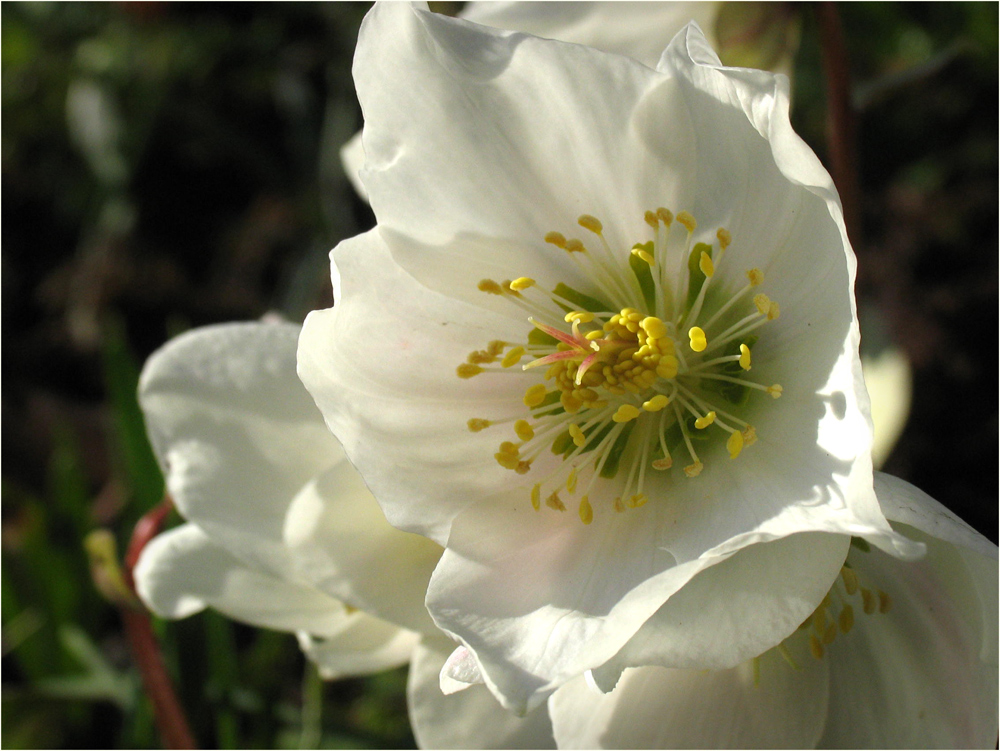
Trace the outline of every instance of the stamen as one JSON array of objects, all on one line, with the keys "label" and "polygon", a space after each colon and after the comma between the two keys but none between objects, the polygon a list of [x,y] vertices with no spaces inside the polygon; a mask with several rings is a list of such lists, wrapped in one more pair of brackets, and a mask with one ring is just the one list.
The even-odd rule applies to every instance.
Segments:
[{"label": "stamen", "polygon": [[589,502],[588,496],[585,495],[581,498],[579,506],[579,515],[583,524],[588,525],[593,521],[593,510]]},{"label": "stamen", "polygon": [[493,424],[490,420],[479,418],[472,418],[468,420],[467,425],[470,432],[479,432],[489,427]]},{"label": "stamen", "polygon": [[703,417],[701,417],[695,420],[695,427],[698,429],[704,429],[713,423],[716,418],[716,411],[711,411]]},{"label": "stamen", "polygon": [[706,251],[702,251],[699,260],[699,268],[706,277],[711,278],[714,274],[714,265],[710,255]]},{"label": "stamen", "polygon": [[751,352],[749,347],[745,344],[740,344],[740,353],[739,362],[740,366],[743,370],[748,371],[751,369]]},{"label": "stamen", "polygon": [[705,333],[700,327],[695,326],[690,329],[688,333],[690,344],[690,348],[695,352],[703,352],[707,346],[707,341]]},{"label": "stamen", "polygon": [[520,277],[512,281],[509,285],[510,289],[520,292],[533,286],[536,284],[535,280],[527,277]]},{"label": "stamen", "polygon": [[463,363],[457,367],[456,371],[459,378],[468,379],[473,377],[483,372],[485,370],[481,367],[470,363]]},{"label": "stamen", "polygon": [[523,401],[526,406],[533,408],[539,406],[545,398],[547,394],[547,389],[544,383],[538,383],[528,388],[525,393]]},{"label": "stamen", "polygon": [[531,440],[534,436],[534,431],[531,425],[527,421],[522,419],[515,422],[514,427],[515,432],[522,441],[527,442]]},{"label": "stamen", "polygon": [[504,357],[501,362],[501,367],[508,368],[520,362],[525,353],[525,348],[522,346],[516,346],[509,351]]},{"label": "stamen", "polygon": [[739,431],[733,431],[727,442],[726,446],[731,458],[734,459],[740,454],[744,445],[744,441],[742,433]]},{"label": "stamen", "polygon": [[622,404],[615,413],[612,419],[617,423],[624,423],[636,418],[641,414],[640,410],[633,405],[629,404]]}]

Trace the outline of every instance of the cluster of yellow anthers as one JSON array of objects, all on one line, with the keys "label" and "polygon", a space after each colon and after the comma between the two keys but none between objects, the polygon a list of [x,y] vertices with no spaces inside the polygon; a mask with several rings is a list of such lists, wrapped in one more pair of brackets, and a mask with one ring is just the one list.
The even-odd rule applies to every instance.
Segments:
[{"label": "cluster of yellow anthers", "polygon": [[[685,450],[692,461],[683,468],[687,477],[698,477],[704,466],[694,445],[712,424],[727,436],[726,447],[732,459],[757,440],[755,429],[737,415],[755,389],[780,398],[781,385],[762,386],[743,377],[751,368],[751,350],[758,338],[752,331],[780,315],[778,305],[761,292],[746,299],[764,280],[759,268],[746,272],[747,284],[734,293],[711,283],[732,240],[726,229],[718,229],[713,244],[693,243],[697,222],[687,211],[675,215],[663,208],[645,213],[654,238],[635,245],[624,259],[616,256],[605,239],[601,222],[589,214],[579,217],[578,224],[595,235],[599,242],[592,251],[582,242],[551,231],[544,240],[565,251],[592,284],[585,292],[559,282],[550,293],[527,276],[501,282],[485,279],[477,285],[482,292],[503,297],[524,310],[533,328],[523,343],[492,341],[457,368],[458,377],[470,378],[485,372],[522,372],[544,367],[544,378],[526,389],[523,401],[532,419],[491,420],[473,417],[467,425],[474,432],[511,420],[518,441],[503,441],[494,455],[499,465],[525,475],[545,448],[564,458],[555,470],[532,488],[531,502],[539,510],[544,487],[550,488],[545,505],[562,512],[566,508],[558,493],[563,489],[574,495],[581,474],[590,473],[579,503],[579,515],[585,524],[594,519],[588,493],[597,478],[614,479],[625,460],[628,467],[624,490],[612,501],[615,511],[642,506],[649,500],[644,491],[647,467],[666,471],[673,465],[672,451]],[[676,227],[684,229],[684,240],[671,239]],[[530,361],[513,370],[527,356]]]}]

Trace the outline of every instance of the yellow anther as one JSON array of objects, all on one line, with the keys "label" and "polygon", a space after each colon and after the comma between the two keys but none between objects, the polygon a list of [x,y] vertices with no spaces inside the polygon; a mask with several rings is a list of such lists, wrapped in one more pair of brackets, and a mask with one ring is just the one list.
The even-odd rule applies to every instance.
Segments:
[{"label": "yellow anther", "polygon": [[615,423],[624,423],[634,419],[639,416],[640,410],[632,404],[622,404],[615,413],[612,418]]},{"label": "yellow anther", "polygon": [[567,242],[566,238],[561,233],[553,231],[546,234],[544,238],[545,242],[565,249]]},{"label": "yellow anther", "polygon": [[762,271],[756,267],[746,272],[747,277],[751,286],[758,286],[764,281],[764,275]]},{"label": "yellow anther", "polygon": [[527,277],[519,277],[508,284],[513,291],[520,291],[531,287],[536,284],[535,280]]},{"label": "yellow anther", "polygon": [[569,425],[568,431],[573,440],[574,444],[578,447],[583,447],[586,443],[586,437],[584,433],[578,425],[574,423]]},{"label": "yellow anther", "polygon": [[587,214],[583,214],[578,219],[578,224],[582,227],[596,234],[600,234],[603,230],[603,225],[597,218]]},{"label": "yellow anther", "polygon": [[579,506],[579,515],[581,520],[585,525],[589,525],[593,519],[593,511],[589,501],[588,496],[584,495],[581,499]]},{"label": "yellow anther", "polygon": [[646,316],[641,322],[641,326],[648,336],[657,339],[664,338],[667,334],[667,327],[661,319],[653,316]]},{"label": "yellow anther", "polygon": [[502,295],[502,288],[496,281],[489,279],[483,279],[477,285],[479,290],[491,294],[498,295]]},{"label": "yellow anther", "polygon": [[672,355],[662,355],[656,369],[656,374],[662,378],[669,379],[674,378],[677,374],[679,364],[677,358]]},{"label": "yellow anther", "polygon": [[649,412],[658,412],[667,406],[669,402],[669,398],[666,395],[658,394],[642,404],[643,409]]},{"label": "yellow anther", "polygon": [[698,429],[703,429],[711,425],[716,419],[716,411],[711,411],[705,415],[705,416],[695,419],[695,427]]},{"label": "yellow anther", "polygon": [[693,215],[686,211],[681,211],[676,216],[676,220],[686,228],[690,232],[694,232],[697,226],[697,223]]},{"label": "yellow anther", "polygon": [[546,500],[546,505],[551,508],[558,511],[565,511],[566,507],[559,497],[557,492],[553,492]]},{"label": "yellow anther", "polygon": [[593,313],[584,311],[571,311],[564,316],[564,321],[568,323],[578,322],[581,323],[589,323],[593,321],[595,317]]},{"label": "yellow anther", "polygon": [[649,501],[648,496],[642,493],[631,496],[626,505],[631,508],[638,508],[644,505]]},{"label": "yellow anther", "polygon": [[721,249],[724,250],[730,245],[732,240],[731,235],[728,230],[723,228],[719,228],[716,234],[720,244]]},{"label": "yellow anther", "polygon": [[507,343],[501,340],[493,340],[488,343],[487,347],[487,351],[492,355],[496,356],[500,354],[507,345]]},{"label": "yellow anther", "polygon": [[582,400],[576,398],[569,393],[564,391],[560,396],[560,403],[567,412],[571,414],[574,414],[580,410],[583,405]]},{"label": "yellow anther", "polygon": [[540,496],[541,484],[535,484],[531,491],[531,503],[533,508],[537,511],[540,509]]},{"label": "yellow anther", "polygon": [[707,346],[707,341],[705,333],[700,327],[695,326],[688,331],[690,347],[693,352],[701,352],[705,350]]},{"label": "yellow anther", "polygon": [[655,469],[661,471],[670,469],[672,466],[672,459],[670,456],[666,456],[666,457],[652,461],[651,466]]},{"label": "yellow anther", "polygon": [[734,431],[727,440],[726,447],[729,453],[730,457],[734,459],[738,457],[742,450],[744,445],[744,441],[742,433],[739,431]]},{"label": "yellow anther", "polygon": [[756,443],[757,439],[755,427],[747,425],[741,432],[744,443],[744,447],[748,447]]},{"label": "yellow anther", "polygon": [[740,351],[739,364],[742,369],[748,371],[751,369],[751,352],[749,347],[745,344],[740,344]]},{"label": "yellow anther", "polygon": [[872,591],[866,588],[861,588],[861,591],[864,613],[869,615],[874,613],[878,605],[877,599]]},{"label": "yellow anther", "polygon": [[850,604],[846,604],[841,611],[838,619],[841,632],[847,634],[852,628],[854,621],[853,609]]},{"label": "yellow anther", "polygon": [[[604,337],[604,330],[595,330],[585,334],[585,338],[592,341]],[[591,346],[596,346],[595,344]]]},{"label": "yellow anther", "polygon": [[775,384],[771,386],[766,388],[766,392],[771,395],[773,399],[777,399],[781,397],[783,393],[783,387],[779,384]]},{"label": "yellow anther", "polygon": [[684,472],[688,477],[693,478],[698,476],[702,471],[704,467],[703,462],[697,461],[692,464],[685,467]]},{"label": "yellow anther", "polygon": [[523,475],[526,474],[530,471],[531,465],[531,460],[520,460],[515,468],[516,473]]},{"label": "yellow anther", "polygon": [[496,460],[504,469],[516,470],[520,462],[519,458],[516,454],[511,454],[501,451],[494,454]]},{"label": "yellow anther", "polygon": [[489,420],[480,418],[472,418],[468,420],[467,425],[470,432],[479,432],[491,426],[492,422]]},{"label": "yellow anther", "polygon": [[647,210],[644,214],[644,219],[647,224],[656,229],[658,225],[658,219],[656,214],[652,211]]},{"label": "yellow anther", "polygon": [[523,401],[526,406],[530,408],[538,407],[544,400],[547,393],[546,385],[543,382],[532,386],[527,389],[524,396]]},{"label": "yellow anther", "polygon": [[699,260],[699,268],[705,276],[711,278],[714,274],[714,265],[710,255],[706,252],[702,250]]},{"label": "yellow anther", "polygon": [[673,213],[667,209],[661,207],[656,210],[656,217],[668,227],[670,226],[674,218]]},{"label": "yellow anther", "polygon": [[509,441],[505,441],[500,444],[499,448],[499,452],[510,455],[517,457],[519,454],[519,446]]},{"label": "yellow anther", "polygon": [[858,591],[859,581],[857,575],[853,570],[845,567],[840,571],[844,582],[845,589],[848,595],[853,595]]},{"label": "yellow anther", "polygon": [[466,361],[471,364],[488,364],[495,361],[496,357],[486,350],[478,350],[469,354]]},{"label": "yellow anther", "polygon": [[631,254],[640,258],[651,267],[655,265],[655,259],[649,252],[640,246],[636,246],[631,250]]},{"label": "yellow anther", "polygon": [[477,365],[469,363],[463,363],[457,367],[456,372],[459,378],[468,379],[473,377],[483,372],[483,369]]},{"label": "yellow anther", "polygon": [[574,493],[577,485],[578,477],[575,467],[571,469],[566,481],[566,488],[569,493]]},{"label": "yellow anther", "polygon": [[515,432],[521,440],[526,442],[531,440],[534,436],[534,431],[531,425],[525,419],[519,419],[514,424],[514,428]]},{"label": "yellow anther", "polygon": [[624,512],[625,508],[624,504],[620,496],[614,499],[613,506],[614,510],[619,513]]},{"label": "yellow anther", "polygon": [[771,301],[766,314],[769,321],[777,319],[780,315],[780,308],[778,302]]},{"label": "yellow anther", "polygon": [[501,362],[502,367],[507,368],[511,367],[519,362],[525,353],[524,347],[520,346],[516,346],[509,351],[504,357]]},{"label": "yellow anther", "polygon": [[818,660],[822,659],[824,654],[824,649],[822,645],[815,635],[810,635],[809,642],[810,653]]},{"label": "yellow anther", "polygon": [[878,593],[879,604],[878,608],[880,613],[886,613],[892,608],[892,601],[888,593],[880,590]]},{"label": "yellow anther", "polygon": [[757,309],[759,314],[763,315],[767,315],[769,311],[771,302],[767,295],[762,293],[759,293],[753,297],[753,302]]},{"label": "yellow anther", "polygon": [[582,242],[577,239],[571,239],[566,241],[565,245],[563,246],[565,250],[571,253],[574,252],[584,252],[585,248]]},{"label": "yellow anther", "polygon": [[824,645],[829,645],[834,641],[837,633],[837,624],[834,622],[830,622],[823,635],[822,640]]}]

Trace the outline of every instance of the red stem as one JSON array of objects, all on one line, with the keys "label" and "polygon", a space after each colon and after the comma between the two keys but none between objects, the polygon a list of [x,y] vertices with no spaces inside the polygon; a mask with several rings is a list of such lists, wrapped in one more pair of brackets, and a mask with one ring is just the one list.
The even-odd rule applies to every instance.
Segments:
[{"label": "red stem", "polygon": [[[197,747],[184,712],[177,698],[157,641],[147,611],[123,605],[120,609],[128,642],[136,665],[139,670],[146,694],[153,706],[155,721],[165,747],[172,749],[193,749]],[[124,561],[124,577],[131,590],[135,592],[133,569],[143,548],[161,530],[172,507],[170,496],[141,518],[134,529]]]}]

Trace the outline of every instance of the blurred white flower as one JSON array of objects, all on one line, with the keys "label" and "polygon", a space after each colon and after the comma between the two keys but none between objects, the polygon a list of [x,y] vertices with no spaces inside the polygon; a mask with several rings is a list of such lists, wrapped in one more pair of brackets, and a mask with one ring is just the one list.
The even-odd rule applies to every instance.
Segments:
[{"label": "blurred white flower", "polygon": [[842,574],[817,612],[777,648],[736,668],[713,672],[646,667],[626,669],[613,692],[603,695],[581,678],[561,688],[548,700],[559,748],[988,748],[995,744],[998,728],[997,603],[997,548],[921,491],[891,476],[876,474],[876,489],[886,515],[903,533],[926,542],[929,555],[915,563],[900,562],[876,549],[851,548]]},{"label": "blurred white flower", "polygon": [[[580,46],[488,29],[401,4],[375,6],[360,32],[354,74],[365,118],[363,180],[379,226],[334,249],[335,309],[310,314],[300,340],[298,372],[394,526],[430,537],[446,548],[429,584],[427,604],[437,624],[471,650],[491,690],[515,711],[536,705],[561,684],[621,654],[625,664],[731,668],[781,642],[816,608],[842,568],[849,536],[862,537],[896,555],[916,557],[923,549],[894,532],[880,511],[872,486],[871,432],[861,372],[853,288],[855,265],[832,180],[788,123],[787,79],[758,71],[723,68],[695,25],[675,37],[654,71],[631,59]],[[706,573],[734,555],[741,565]],[[653,650],[646,633],[669,633]]]}]

